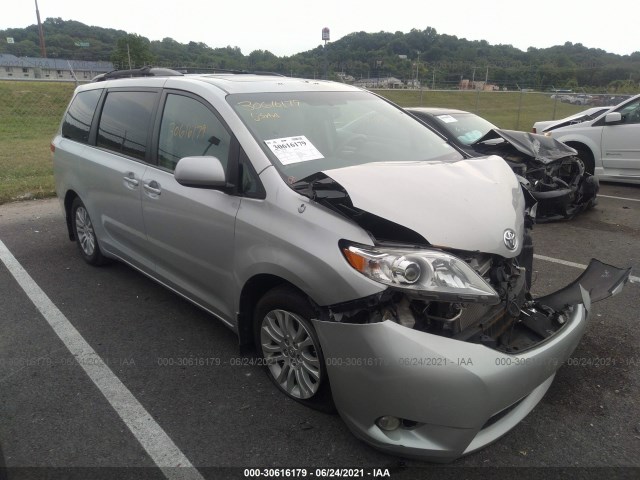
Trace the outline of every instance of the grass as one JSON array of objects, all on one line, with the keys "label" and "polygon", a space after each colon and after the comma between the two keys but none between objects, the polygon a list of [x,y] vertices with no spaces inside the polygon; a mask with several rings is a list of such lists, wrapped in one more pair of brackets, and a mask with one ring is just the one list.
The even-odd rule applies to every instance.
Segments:
[{"label": "grass", "polygon": [[[0,204],[12,201],[55,196],[51,157],[49,146],[74,89],[74,83],[54,82],[0,81]],[[382,90],[378,93],[403,107],[417,106],[449,107],[475,112],[502,128],[529,131],[535,121],[563,117],[586,108],[553,101],[549,95],[535,93],[505,92]]]},{"label": "grass", "polygon": [[504,92],[449,91],[381,90],[376,92],[403,107],[441,107],[452,108],[474,112],[501,128],[506,129],[530,131],[536,121],[562,118],[588,108],[587,106],[576,106],[551,99],[549,94],[536,93]]},{"label": "grass", "polygon": [[60,120],[75,88],[73,83],[12,81],[0,81],[0,204],[17,200],[55,196],[52,166],[49,145],[58,127]]}]

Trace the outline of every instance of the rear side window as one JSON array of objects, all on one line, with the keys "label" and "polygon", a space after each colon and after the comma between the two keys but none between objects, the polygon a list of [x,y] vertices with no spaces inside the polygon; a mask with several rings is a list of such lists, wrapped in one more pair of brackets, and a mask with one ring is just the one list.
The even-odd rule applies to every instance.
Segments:
[{"label": "rear side window", "polygon": [[153,92],[133,92],[115,91],[107,94],[100,120],[97,139],[97,146],[141,160],[145,159],[147,149],[149,129],[157,94]]},{"label": "rear side window", "polygon": [[64,118],[62,126],[62,137],[84,143],[88,142],[92,119],[102,91],[101,89],[79,92],[74,98]]},{"label": "rear side window", "polygon": [[192,98],[170,93],[167,97],[162,119],[160,130],[158,152],[158,165],[173,171],[177,163],[181,158],[189,156],[214,156],[218,158],[226,170],[231,138],[230,134],[212,111],[202,103]]}]

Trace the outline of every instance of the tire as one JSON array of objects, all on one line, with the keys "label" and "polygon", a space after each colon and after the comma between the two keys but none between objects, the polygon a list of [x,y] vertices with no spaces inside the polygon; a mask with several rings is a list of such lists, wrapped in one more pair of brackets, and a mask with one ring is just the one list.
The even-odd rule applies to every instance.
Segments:
[{"label": "tire", "polygon": [[593,155],[589,148],[585,146],[579,146],[568,144],[572,147],[577,150],[577,156],[581,159],[584,164],[586,172],[594,176],[595,167],[595,163]]},{"label": "tire", "polygon": [[106,261],[105,257],[102,255],[94,228],[93,223],[85,206],[78,196],[72,202],[71,213],[71,218],[73,231],[81,256],[88,264],[96,266],[103,265]]},{"label": "tire", "polygon": [[326,412],[334,412],[335,408],[332,397],[324,358],[318,337],[310,320],[314,316],[314,312],[308,300],[293,287],[281,286],[271,290],[260,299],[256,306],[254,318],[254,339],[258,354],[264,361],[264,367],[268,376],[278,389],[291,398],[314,409]]}]

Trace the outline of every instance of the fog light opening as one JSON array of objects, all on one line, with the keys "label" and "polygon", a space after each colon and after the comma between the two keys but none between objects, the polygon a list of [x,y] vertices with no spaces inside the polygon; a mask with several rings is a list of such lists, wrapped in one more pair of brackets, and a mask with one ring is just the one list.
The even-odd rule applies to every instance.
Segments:
[{"label": "fog light opening", "polygon": [[397,430],[400,426],[402,421],[398,417],[392,416],[382,416],[377,419],[375,423],[381,430],[386,431],[392,431]]},{"label": "fog light opening", "polygon": [[418,422],[416,421],[406,419],[402,419],[402,427],[406,429],[411,429],[416,427],[417,425],[418,427]]}]

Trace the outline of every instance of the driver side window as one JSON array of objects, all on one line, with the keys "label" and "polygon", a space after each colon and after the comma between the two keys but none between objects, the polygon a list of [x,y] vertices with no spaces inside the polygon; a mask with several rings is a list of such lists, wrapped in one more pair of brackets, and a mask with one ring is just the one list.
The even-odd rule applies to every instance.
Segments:
[{"label": "driver side window", "polygon": [[226,170],[231,137],[225,128],[212,111],[201,102],[193,98],[176,94],[167,95],[160,128],[158,151],[158,165],[173,172],[179,159],[189,156],[216,156]]},{"label": "driver side window", "polygon": [[627,124],[636,124],[640,123],[640,101],[637,101],[627,105],[623,109],[619,110],[622,115],[622,123]]}]

